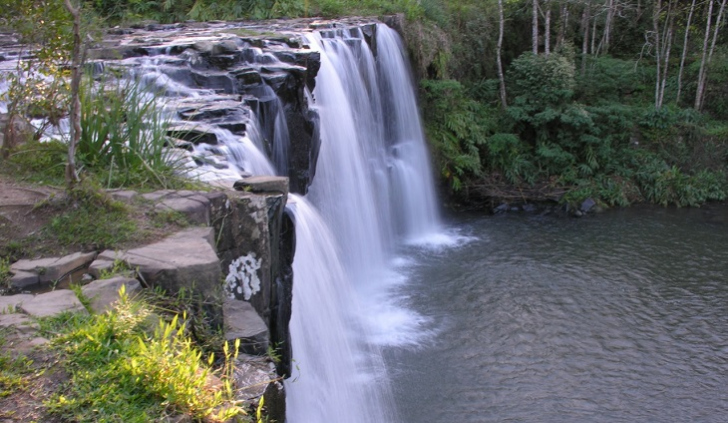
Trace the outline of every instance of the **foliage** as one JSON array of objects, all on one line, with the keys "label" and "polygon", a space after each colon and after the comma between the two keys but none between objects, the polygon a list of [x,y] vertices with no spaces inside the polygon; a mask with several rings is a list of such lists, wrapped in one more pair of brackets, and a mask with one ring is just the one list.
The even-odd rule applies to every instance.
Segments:
[{"label": "foliage", "polygon": [[463,86],[456,81],[450,80],[440,81],[426,80],[421,82],[426,104],[425,115],[428,137],[436,152],[440,171],[442,175],[449,183],[452,190],[456,191],[461,188],[463,178],[471,177],[479,174],[481,170],[479,147],[485,143],[489,123],[486,117],[484,108],[478,103],[467,98]]},{"label": "foliage", "polygon": [[[112,311],[70,323],[53,343],[62,346],[68,359],[68,369],[71,375],[66,391],[46,403],[51,412],[65,419],[77,421],[137,422],[160,421],[167,415],[185,414],[196,420],[216,422],[246,414],[233,400],[231,366],[236,354],[227,347],[222,370],[212,370],[213,356],[203,362],[201,353],[188,338],[185,324],[176,316],[169,322],[160,321],[154,325],[154,309],[142,300],[130,300],[122,289],[120,300]],[[220,378],[220,384],[213,383],[216,377]]]},{"label": "foliage", "polygon": [[27,0],[0,0],[0,8],[3,12],[1,23],[13,29],[27,51],[21,51],[19,57],[24,56],[27,60],[17,60],[15,72],[0,73],[0,83],[4,82],[8,89],[0,95],[0,101],[6,102],[8,115],[12,117],[17,116],[43,118],[45,123],[36,131],[36,139],[48,125],[55,125],[65,113],[65,108],[69,87],[65,77],[69,75],[67,64],[71,49],[70,38],[70,17],[61,1]]}]

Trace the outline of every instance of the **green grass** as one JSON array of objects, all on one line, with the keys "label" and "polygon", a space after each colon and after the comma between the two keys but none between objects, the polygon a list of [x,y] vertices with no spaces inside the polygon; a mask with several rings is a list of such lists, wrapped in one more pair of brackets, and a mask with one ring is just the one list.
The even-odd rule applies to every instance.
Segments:
[{"label": "green grass", "polygon": [[0,165],[5,173],[17,179],[41,185],[61,186],[65,184],[64,175],[67,156],[67,146],[59,141],[42,142],[32,141],[21,145],[14,150],[7,159],[2,161]]},{"label": "green grass", "polygon": [[8,258],[4,257],[0,257],[0,288],[6,288],[11,276],[10,269],[10,263]]},{"label": "green grass", "polygon": [[82,186],[73,192],[66,203],[61,205],[66,211],[53,218],[45,229],[46,234],[52,237],[62,244],[67,245],[78,245],[88,248],[99,249],[110,248],[133,239],[138,236],[137,225],[130,215],[131,211],[125,204],[112,200],[103,193],[92,188]]},{"label": "green grass", "polygon": [[52,343],[63,348],[70,379],[64,392],[56,395],[45,404],[54,415],[72,421],[119,422],[139,422],[162,421],[165,417],[184,414],[196,421],[218,422],[245,415],[244,411],[233,399],[231,371],[235,353],[225,346],[222,369],[213,369],[214,355],[204,360],[203,355],[188,336],[184,315],[176,315],[168,323],[158,318],[153,307],[143,300],[132,300],[121,290],[121,299],[115,308],[107,313],[80,318],[67,315],[40,323],[42,330],[50,334],[60,329],[61,333]]},{"label": "green grass", "polygon": [[[17,390],[27,388],[28,382],[25,377],[31,370],[32,361],[26,357],[22,356],[13,359],[9,353],[0,353],[0,398],[7,397]],[[6,344],[8,334],[11,329],[7,328],[0,328],[0,349]]]}]

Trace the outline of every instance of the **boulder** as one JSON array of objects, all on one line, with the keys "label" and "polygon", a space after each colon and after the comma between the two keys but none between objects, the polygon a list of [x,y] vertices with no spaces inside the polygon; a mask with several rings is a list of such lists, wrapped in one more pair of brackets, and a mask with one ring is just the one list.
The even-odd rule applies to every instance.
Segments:
[{"label": "boulder", "polygon": [[253,355],[266,355],[269,344],[269,335],[267,326],[250,303],[234,299],[226,299],[223,304],[223,313],[224,319],[225,337],[227,341],[231,341],[240,340],[240,351]]},{"label": "boulder", "polygon": [[70,290],[62,289],[38,295],[28,301],[23,302],[19,307],[21,311],[32,316],[39,317],[53,316],[65,312],[77,312],[87,314],[88,312],[76,296],[74,292]]},{"label": "boulder", "polygon": [[588,213],[592,211],[594,211],[593,210],[597,204],[592,198],[586,198],[588,199],[584,200],[580,206],[579,210],[584,213]]},{"label": "boulder", "polygon": [[104,312],[112,308],[115,303],[119,300],[119,292],[123,285],[126,294],[131,297],[135,294],[141,291],[141,284],[135,279],[129,278],[122,276],[117,276],[109,279],[103,279],[94,281],[82,287],[82,292],[91,302],[91,306],[92,310],[98,313]]},{"label": "boulder", "polygon": [[117,252],[108,250],[101,253],[98,258],[108,261],[122,260],[131,268],[136,269],[145,283],[150,286],[158,286],[173,294],[183,289],[198,293],[205,298],[219,298],[222,275],[218,258],[214,246],[214,236],[213,229],[209,227],[196,227],[183,230],[159,242],[124,252]]},{"label": "boulder", "polygon": [[107,190],[107,192],[114,200],[123,202],[128,204],[132,202],[137,198],[139,194],[135,191],[129,190],[123,190],[116,189],[112,190]]}]

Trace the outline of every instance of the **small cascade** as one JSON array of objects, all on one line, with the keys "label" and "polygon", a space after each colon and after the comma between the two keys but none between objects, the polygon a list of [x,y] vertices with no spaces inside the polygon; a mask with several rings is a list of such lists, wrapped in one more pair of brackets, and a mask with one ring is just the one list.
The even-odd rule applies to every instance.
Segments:
[{"label": "small cascade", "polygon": [[[308,34],[307,41],[313,50],[321,54],[321,64],[310,106],[318,112],[321,144],[315,178],[306,197],[311,206],[298,197],[291,208],[296,220],[297,247],[294,262],[293,312],[290,324],[294,362],[299,370],[286,384],[289,423],[329,422],[360,423],[397,422],[396,412],[392,406],[388,377],[379,349],[380,339],[391,340],[393,336],[382,336],[379,331],[417,330],[418,316],[400,308],[388,295],[389,289],[404,279],[389,263],[400,243],[426,239],[440,227],[432,179],[412,83],[398,35],[380,23],[376,28],[377,57],[372,51],[362,30],[351,28]],[[393,328],[392,316],[402,316]],[[316,243],[309,242],[308,236],[315,236]]]},{"label": "small cascade", "polygon": [[255,90],[253,94],[256,98],[256,104],[257,106],[253,112],[258,122],[263,142],[262,143],[270,153],[270,156],[275,166],[278,175],[287,175],[289,170],[288,159],[288,153],[290,146],[290,138],[282,102],[270,86],[266,85],[262,85]]}]

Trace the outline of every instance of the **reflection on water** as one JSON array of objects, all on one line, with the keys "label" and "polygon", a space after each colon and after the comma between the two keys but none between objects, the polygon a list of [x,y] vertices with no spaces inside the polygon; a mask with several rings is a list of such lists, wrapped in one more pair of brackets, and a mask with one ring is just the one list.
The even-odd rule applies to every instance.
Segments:
[{"label": "reflection on water", "polygon": [[493,217],[460,216],[455,224],[477,240],[455,249],[440,251],[411,251],[418,264],[411,267],[410,283],[400,288],[409,308],[429,318],[436,334],[416,348],[390,348],[387,354],[401,415],[406,423],[475,422],[728,422],[728,249],[728,208],[715,206],[707,209],[683,210],[649,208],[612,211],[585,220],[517,215]]}]

